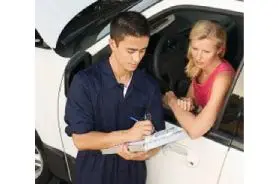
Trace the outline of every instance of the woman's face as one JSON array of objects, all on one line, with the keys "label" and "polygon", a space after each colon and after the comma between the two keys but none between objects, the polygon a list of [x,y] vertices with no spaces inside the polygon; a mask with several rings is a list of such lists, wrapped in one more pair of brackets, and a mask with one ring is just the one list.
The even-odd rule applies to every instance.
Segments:
[{"label": "woman's face", "polygon": [[219,58],[218,56],[221,50],[216,47],[216,40],[210,39],[204,39],[198,40],[194,39],[192,40],[191,41],[191,53],[194,64],[199,68],[204,69],[210,66]]}]

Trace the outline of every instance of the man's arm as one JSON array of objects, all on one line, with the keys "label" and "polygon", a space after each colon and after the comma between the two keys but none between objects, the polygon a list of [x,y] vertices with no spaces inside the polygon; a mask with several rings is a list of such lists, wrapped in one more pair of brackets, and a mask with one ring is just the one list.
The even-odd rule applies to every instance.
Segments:
[{"label": "man's arm", "polygon": [[127,130],[123,130],[106,133],[100,132],[95,131],[95,123],[93,109],[93,101],[96,100],[96,95],[95,97],[89,94],[94,94],[94,88],[87,78],[86,74],[82,73],[77,73],[73,80],[69,91],[66,105],[65,116],[65,121],[68,125],[66,128],[66,133],[73,138],[73,141],[76,147],[80,150],[98,150],[111,147],[120,144],[130,141],[142,139],[144,135],[149,135],[152,129],[152,124],[148,121],[142,121],[138,122],[131,128]]},{"label": "man's arm", "polygon": [[76,146],[78,150],[98,150],[115,146],[116,145],[121,144],[128,141],[129,139],[128,134],[128,130],[124,130],[120,131],[116,131],[108,133],[99,132],[93,131],[87,133],[81,134],[72,134],[72,138],[75,146]]},{"label": "man's arm", "polygon": [[133,127],[127,130],[111,131],[113,132],[107,133],[93,131],[83,134],[74,134],[72,135],[75,146],[80,150],[98,150],[112,147],[121,144],[132,141],[136,141],[141,140],[146,136],[151,134],[152,130],[152,125],[150,121],[146,120],[147,121],[139,121],[135,123]]}]

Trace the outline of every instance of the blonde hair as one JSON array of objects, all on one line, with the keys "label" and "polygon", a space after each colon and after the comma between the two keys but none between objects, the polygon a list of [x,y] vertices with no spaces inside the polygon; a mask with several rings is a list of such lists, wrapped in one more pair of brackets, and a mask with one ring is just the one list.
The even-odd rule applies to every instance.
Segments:
[{"label": "blonde hair", "polygon": [[222,48],[219,57],[222,58],[224,57],[225,53],[227,34],[226,36],[226,31],[218,24],[208,20],[198,20],[194,25],[190,33],[189,38],[189,45],[187,55],[188,60],[189,60],[187,65],[185,68],[185,73],[191,78],[197,77],[199,74],[201,70],[200,68],[196,67],[193,61],[192,55],[191,52],[191,41],[194,39],[200,40],[205,39],[216,39],[217,43],[216,45],[217,49],[218,49]]}]

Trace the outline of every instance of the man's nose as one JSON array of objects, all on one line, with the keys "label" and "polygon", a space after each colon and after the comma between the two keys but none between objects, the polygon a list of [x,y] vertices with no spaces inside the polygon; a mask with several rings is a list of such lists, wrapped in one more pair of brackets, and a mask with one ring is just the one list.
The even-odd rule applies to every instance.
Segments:
[{"label": "man's nose", "polygon": [[140,52],[136,52],[132,55],[133,61],[136,61],[134,62],[139,63],[141,59],[141,57]]}]

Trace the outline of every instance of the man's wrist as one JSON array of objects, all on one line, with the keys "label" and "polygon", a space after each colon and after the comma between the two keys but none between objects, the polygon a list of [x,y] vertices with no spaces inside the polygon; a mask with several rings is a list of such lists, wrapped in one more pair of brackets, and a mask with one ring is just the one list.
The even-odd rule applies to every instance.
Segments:
[{"label": "man's wrist", "polygon": [[120,132],[122,139],[123,142],[129,142],[130,140],[130,135],[129,130],[121,130]]},{"label": "man's wrist", "polygon": [[113,131],[108,134],[110,137],[110,139],[114,140],[115,143],[114,146],[117,145],[122,144],[129,141],[129,135],[128,130],[119,130],[117,131]]}]

